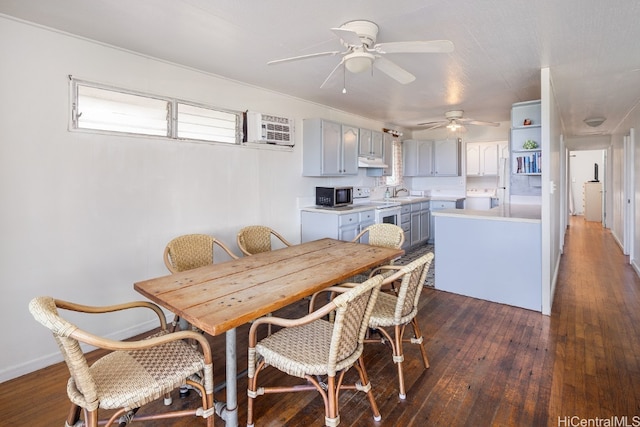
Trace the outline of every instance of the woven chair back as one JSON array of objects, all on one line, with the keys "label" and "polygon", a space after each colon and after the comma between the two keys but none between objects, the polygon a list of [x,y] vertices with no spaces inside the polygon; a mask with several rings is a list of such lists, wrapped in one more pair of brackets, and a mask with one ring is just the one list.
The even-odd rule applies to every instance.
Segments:
[{"label": "woven chair back", "polygon": [[370,317],[374,307],[383,279],[383,275],[377,275],[347,292],[339,295],[333,300],[337,308],[335,313],[334,324],[328,363],[330,374],[335,375],[340,363],[349,360],[352,364],[361,352]]},{"label": "woven chair back", "polygon": [[271,251],[272,247],[271,241],[272,229],[265,226],[256,225],[254,226],[247,226],[240,230],[237,237],[238,245],[244,254],[254,254]]},{"label": "woven chair back", "polygon": [[81,392],[87,408],[94,409],[98,407],[98,395],[95,383],[89,371],[89,366],[78,341],[69,337],[71,333],[79,329],[79,328],[61,317],[58,312],[55,300],[50,297],[36,297],[29,303],[29,311],[36,320],[51,331],[62,353],[70,374],[74,381],[77,390]]},{"label": "woven chair back", "polygon": [[355,238],[359,240],[364,233],[368,233],[368,243],[373,246],[393,248],[396,249],[400,249],[405,240],[404,233],[401,227],[393,224],[382,223],[380,224],[374,224],[368,227]]},{"label": "woven chair back", "polygon": [[207,265],[213,264],[213,247],[215,239],[211,236],[203,234],[190,234],[177,237],[170,241],[167,245],[166,251],[169,262],[167,266],[174,273],[189,270]]},{"label": "woven chair back", "polygon": [[398,291],[397,302],[394,315],[394,321],[398,324],[402,323],[402,319],[411,318],[417,314],[419,300],[426,278],[429,268],[434,257],[434,253],[428,253],[404,266],[399,270],[404,273],[402,279],[400,287]]}]

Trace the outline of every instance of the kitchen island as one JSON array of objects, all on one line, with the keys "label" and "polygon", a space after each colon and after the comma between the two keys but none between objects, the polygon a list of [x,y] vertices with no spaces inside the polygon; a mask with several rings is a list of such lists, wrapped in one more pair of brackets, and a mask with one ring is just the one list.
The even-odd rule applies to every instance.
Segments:
[{"label": "kitchen island", "polygon": [[435,218],[435,225],[438,235],[438,243],[435,247],[435,288],[463,295],[538,311],[542,311],[542,285],[541,210],[539,205],[515,205],[507,204],[488,210],[449,209],[431,213]]}]

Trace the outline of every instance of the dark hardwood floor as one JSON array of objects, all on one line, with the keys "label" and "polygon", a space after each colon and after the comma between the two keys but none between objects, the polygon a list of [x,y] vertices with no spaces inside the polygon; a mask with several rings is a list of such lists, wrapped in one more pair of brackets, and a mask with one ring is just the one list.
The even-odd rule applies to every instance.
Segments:
[{"label": "dark hardwood floor", "polygon": [[[526,310],[429,289],[423,294],[419,319],[426,341],[431,367],[426,372],[422,368],[418,350],[407,345],[405,367],[407,400],[400,400],[397,395],[396,372],[388,348],[382,345],[368,345],[365,350],[365,360],[382,416],[382,422],[374,422],[366,398],[346,391],[340,395],[342,426],[569,426],[584,421],[614,417],[631,425],[640,425],[640,281],[610,234],[597,223],[585,222],[582,217],[572,217],[566,240],[551,317]],[[68,374],[64,365],[58,364],[0,385],[0,426],[63,426],[68,408],[65,385]],[[323,426],[323,403],[317,392],[262,396],[254,406],[258,426]],[[211,338],[217,352],[216,381],[222,381],[224,374],[224,338]],[[239,382],[239,425],[246,425],[246,381],[243,377]],[[238,330],[239,367],[246,366],[246,327]],[[158,422],[153,426],[204,426],[203,420],[183,419]],[[305,304],[297,304],[277,314],[294,316],[303,313]],[[176,397],[173,405],[180,406],[195,398],[180,399]],[[283,381],[281,374],[272,373],[269,380]],[[225,424],[217,417],[217,425]],[[225,398],[222,391],[216,397]]]}]

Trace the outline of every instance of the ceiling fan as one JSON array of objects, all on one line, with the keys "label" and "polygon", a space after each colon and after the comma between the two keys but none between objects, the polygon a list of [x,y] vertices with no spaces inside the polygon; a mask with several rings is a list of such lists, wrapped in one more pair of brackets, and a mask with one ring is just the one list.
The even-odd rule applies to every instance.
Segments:
[{"label": "ceiling fan", "polygon": [[353,73],[359,73],[369,70],[374,67],[402,84],[407,84],[415,80],[415,76],[386,58],[384,54],[397,53],[448,53],[454,50],[453,42],[446,40],[393,42],[375,44],[379,28],[376,23],[365,20],[353,20],[345,23],[338,28],[330,29],[340,38],[345,51],[329,51],[269,61],[269,65],[324,56],[342,55],[342,59],[331,72],[320,87],[322,88],[339,68],[344,65],[345,69]]},{"label": "ceiling fan", "polygon": [[446,120],[418,123],[417,126],[427,126],[426,130],[437,129],[445,126],[448,130],[453,132],[465,130],[464,125],[492,126],[496,127],[501,124],[497,122],[480,121],[468,118],[463,118],[463,110],[453,110],[445,113]]}]

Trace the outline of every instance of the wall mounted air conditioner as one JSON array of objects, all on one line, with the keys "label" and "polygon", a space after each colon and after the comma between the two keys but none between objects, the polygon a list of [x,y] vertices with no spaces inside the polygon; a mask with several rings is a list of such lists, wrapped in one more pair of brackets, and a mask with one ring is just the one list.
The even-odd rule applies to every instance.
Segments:
[{"label": "wall mounted air conditioner", "polygon": [[291,118],[247,111],[245,117],[246,130],[245,133],[245,142],[263,143],[288,146],[293,147],[295,143],[294,136],[294,120]]}]

